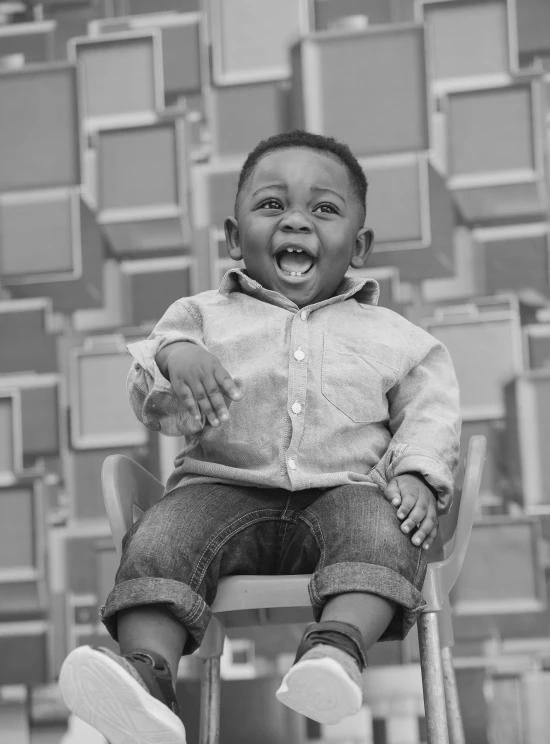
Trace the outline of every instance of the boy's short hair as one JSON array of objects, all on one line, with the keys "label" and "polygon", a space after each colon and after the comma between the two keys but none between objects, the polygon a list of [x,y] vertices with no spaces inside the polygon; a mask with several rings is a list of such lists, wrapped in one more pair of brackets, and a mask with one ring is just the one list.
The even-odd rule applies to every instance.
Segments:
[{"label": "boy's short hair", "polygon": [[237,211],[240,195],[250,179],[259,160],[266,154],[273,151],[295,147],[303,147],[322,152],[330,153],[338,158],[348,170],[353,192],[365,212],[368,183],[362,168],[348,146],[330,137],[312,133],[298,129],[289,132],[275,135],[261,141],[249,154],[240,172],[235,203],[235,214]]}]

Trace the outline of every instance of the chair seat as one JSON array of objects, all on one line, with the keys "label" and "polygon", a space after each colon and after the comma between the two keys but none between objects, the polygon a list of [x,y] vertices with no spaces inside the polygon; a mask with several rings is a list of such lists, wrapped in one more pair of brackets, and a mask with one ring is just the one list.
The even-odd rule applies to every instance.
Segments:
[{"label": "chair seat", "polygon": [[[307,607],[311,607],[308,585],[311,578],[310,574],[284,576],[262,575],[231,576],[220,580],[216,597],[212,606],[213,614],[245,610],[254,610],[259,609]],[[422,592],[427,603],[426,611],[440,610],[442,601],[441,590],[437,578],[438,563],[428,564],[427,573]]]},{"label": "chair seat", "polygon": [[222,579],[219,583],[216,598],[212,606],[213,614],[230,611],[264,608],[310,607],[310,601],[308,587],[311,575],[306,574],[287,576],[233,576]]}]

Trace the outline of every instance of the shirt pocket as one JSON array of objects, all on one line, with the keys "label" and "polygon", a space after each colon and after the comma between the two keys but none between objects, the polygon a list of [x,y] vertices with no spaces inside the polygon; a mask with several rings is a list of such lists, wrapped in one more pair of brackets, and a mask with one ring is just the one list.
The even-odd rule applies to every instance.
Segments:
[{"label": "shirt pocket", "polygon": [[387,393],[396,382],[399,376],[400,364],[400,355],[397,350],[382,343],[354,337],[336,337],[324,332],[321,379],[322,395],[333,405],[355,423],[374,423],[388,420],[389,416]]}]

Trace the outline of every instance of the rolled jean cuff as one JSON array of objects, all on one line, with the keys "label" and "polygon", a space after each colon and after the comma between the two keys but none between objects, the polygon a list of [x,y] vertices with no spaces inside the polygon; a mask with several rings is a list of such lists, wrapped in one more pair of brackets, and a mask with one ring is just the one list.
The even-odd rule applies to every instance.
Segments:
[{"label": "rolled jean cuff", "polygon": [[326,601],[331,597],[349,592],[364,592],[378,595],[395,603],[399,606],[392,620],[379,640],[384,641],[403,640],[416,622],[426,605],[425,601],[420,591],[399,573],[384,566],[354,562],[342,562],[325,567],[314,574],[309,585],[309,592],[315,620],[319,622]]},{"label": "rolled jean cuff", "polygon": [[145,577],[124,581],[116,585],[108,597],[105,605],[100,608],[100,616],[103,623],[114,640],[118,640],[116,614],[120,611],[152,604],[163,604],[185,628],[189,632],[182,655],[189,655],[199,648],[211,617],[211,610],[202,597],[185,584],[175,580],[152,577]]}]

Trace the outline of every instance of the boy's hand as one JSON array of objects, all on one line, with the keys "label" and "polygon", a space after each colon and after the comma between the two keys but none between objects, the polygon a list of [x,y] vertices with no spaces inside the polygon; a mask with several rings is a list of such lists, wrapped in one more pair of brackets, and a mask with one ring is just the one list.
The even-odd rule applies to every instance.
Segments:
[{"label": "boy's hand", "polygon": [[156,361],[161,373],[170,381],[174,391],[188,411],[196,420],[200,420],[202,412],[212,426],[216,427],[230,418],[224,395],[236,401],[242,399],[242,394],[229,374],[214,355],[195,344],[188,342],[177,342],[167,346],[157,354]]},{"label": "boy's hand", "polygon": [[407,534],[415,530],[414,534],[411,539],[414,545],[421,546],[427,550],[431,545],[437,534],[438,522],[436,503],[436,498],[427,486],[423,483],[421,479],[411,474],[404,474],[392,479],[388,484],[384,494],[387,500],[399,509],[397,515],[402,521],[401,530]]}]

